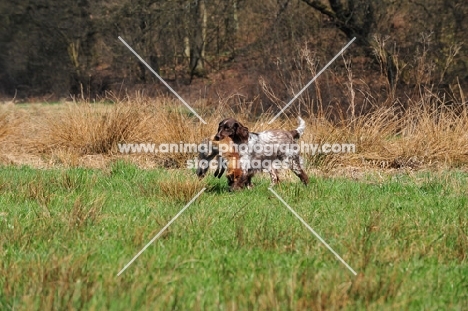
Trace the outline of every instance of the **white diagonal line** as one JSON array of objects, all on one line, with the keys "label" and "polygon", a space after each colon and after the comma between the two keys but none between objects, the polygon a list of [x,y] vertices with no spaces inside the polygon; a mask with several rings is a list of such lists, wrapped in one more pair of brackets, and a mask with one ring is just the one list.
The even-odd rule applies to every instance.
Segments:
[{"label": "white diagonal line", "polygon": [[204,188],[181,210],[180,210],[178,214],[173,218],[169,222],[166,226],[162,228],[159,232],[149,243],[145,245],[141,251],[136,255],[135,254],[134,258],[116,275],[119,276],[137,259],[154,241],[172,224],[189,206],[204,192],[206,188]]},{"label": "white diagonal line", "polygon": [[171,88],[169,84],[166,83],[164,79],[157,74],[138,54],[134,51],[132,47],[130,47],[119,35],[118,39],[136,56],[153,74],[171,91],[179,100],[183,102],[190,111],[195,115],[205,124],[207,124],[205,120],[199,116],[193,108],[188,104],[186,102],[181,96],[179,96],[177,92]]},{"label": "white diagonal line", "polygon": [[293,214],[293,215],[297,217],[319,240],[323,244],[344,264],[356,277],[357,273],[337,254],[317,233],[296,213],[276,192],[271,188],[268,188]]},{"label": "white diagonal line", "polygon": [[350,40],[346,46],[342,48],[340,52],[333,57],[319,73],[303,88],[292,98],[286,106],[282,108],[280,112],[271,120],[270,120],[268,124],[270,124],[282,113],[303,93],[326,69],[345,51],[351,44],[356,38],[355,36],[354,38]]}]

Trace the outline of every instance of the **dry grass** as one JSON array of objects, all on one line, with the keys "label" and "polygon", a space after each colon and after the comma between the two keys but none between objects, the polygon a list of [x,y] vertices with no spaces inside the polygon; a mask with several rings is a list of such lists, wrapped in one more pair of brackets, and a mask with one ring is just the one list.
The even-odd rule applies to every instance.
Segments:
[{"label": "dry grass", "polygon": [[15,108],[13,104],[6,104],[0,107],[0,142],[2,143],[9,139],[12,135],[17,129],[20,123],[21,119]]},{"label": "dry grass", "polygon": [[170,171],[171,178],[155,180],[140,186],[140,191],[143,196],[150,197],[154,197],[163,200],[175,201],[178,203],[185,203],[190,201],[204,186],[204,185],[195,175],[188,172],[180,171],[174,172]]},{"label": "dry grass", "polygon": [[[298,124],[294,117],[284,121],[278,119],[271,125],[267,124],[272,114],[264,114],[258,118],[249,114],[245,104],[240,104],[239,110],[244,114],[237,114],[223,102],[215,109],[205,107],[198,109],[208,124],[204,125],[178,102],[168,98],[151,99],[138,96],[111,104],[98,104],[80,103],[53,105],[34,105],[30,107],[10,106],[0,111],[0,141],[11,147],[0,151],[0,160],[5,164],[27,164],[40,167],[63,166],[107,166],[115,158],[124,158],[145,167],[185,167],[186,160],[193,158],[194,154],[179,153],[165,154],[141,154],[123,155],[118,152],[118,143],[196,143],[215,133],[219,121],[228,115],[236,117],[253,131],[275,128],[295,128]],[[304,155],[313,165],[326,169],[339,166],[400,168],[448,167],[458,167],[468,163],[468,112],[466,106],[459,104],[446,105],[432,93],[421,95],[420,102],[410,102],[405,110],[395,107],[379,108],[365,115],[332,123],[327,117],[306,119],[307,128],[302,140],[307,143],[321,144],[326,143],[355,143],[356,154],[323,154],[316,156]],[[95,157],[101,157],[100,163],[91,163]]]},{"label": "dry grass", "polygon": [[10,125],[9,127],[8,113],[2,111],[0,114],[0,141],[4,139],[5,139],[6,135],[7,137],[9,133]]},{"label": "dry grass", "polygon": [[88,104],[71,104],[63,111],[45,113],[42,117],[41,123],[37,125],[37,135],[33,136],[27,143],[28,149],[34,152],[45,153],[51,152],[55,150],[70,150],[82,155],[85,154],[110,154],[117,152],[117,143],[122,142],[133,141],[137,142],[147,140],[150,136],[150,131],[151,127],[148,122],[149,116],[145,111],[144,107],[135,108],[130,105],[100,106],[99,108]]},{"label": "dry grass", "polygon": [[359,165],[386,166],[395,168],[404,167],[425,167],[437,165],[448,166],[458,166],[468,163],[468,117],[466,108],[420,106],[410,108],[406,111],[400,112],[393,108],[380,109],[367,115],[359,117],[342,126],[334,126],[330,124],[326,124],[317,128],[317,135],[314,141],[327,142],[354,143],[356,147],[356,154],[339,155],[339,160],[348,164]]}]

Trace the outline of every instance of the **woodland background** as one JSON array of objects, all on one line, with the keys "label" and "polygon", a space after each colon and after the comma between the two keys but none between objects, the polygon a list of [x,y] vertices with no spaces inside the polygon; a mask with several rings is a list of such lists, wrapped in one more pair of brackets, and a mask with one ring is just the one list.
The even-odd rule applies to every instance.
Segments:
[{"label": "woodland background", "polygon": [[348,114],[358,114],[369,110],[374,105],[406,105],[407,99],[416,98],[429,91],[445,104],[456,102],[464,104],[468,81],[468,56],[466,51],[468,23],[468,5],[465,1],[433,0],[426,1],[386,0],[381,1],[361,0],[197,0],[193,1],[123,0],[82,0],[46,1],[15,0],[0,2],[0,93],[3,98],[12,98],[16,101],[50,101],[73,97],[89,100],[105,99],[110,93],[117,98],[136,91],[148,96],[158,96],[169,92],[117,38],[122,37],[167,81],[185,98],[192,102],[201,99],[212,105],[221,100],[234,103],[249,102],[254,109],[263,109],[289,101],[351,38],[357,38],[347,51],[308,90],[300,100],[318,109],[346,108]]}]

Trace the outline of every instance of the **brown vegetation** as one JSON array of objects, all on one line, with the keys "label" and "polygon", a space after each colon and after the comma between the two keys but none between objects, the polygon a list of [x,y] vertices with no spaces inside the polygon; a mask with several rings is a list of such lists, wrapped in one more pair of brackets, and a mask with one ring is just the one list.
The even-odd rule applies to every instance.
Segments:
[{"label": "brown vegetation", "polygon": [[[219,121],[227,116],[235,116],[253,132],[271,128],[291,128],[295,126],[295,117],[290,120],[278,118],[272,125],[267,124],[274,114],[267,112],[259,117],[254,114],[248,114],[248,102],[235,107],[220,104],[217,108],[197,103],[196,109],[208,123],[204,125],[178,102],[165,98],[154,99],[136,96],[113,104],[67,103],[56,105],[35,105],[27,107],[9,105],[0,108],[3,146],[0,157],[3,164],[28,164],[39,167],[62,166],[76,166],[105,167],[114,160],[124,158],[145,167],[186,168],[186,160],[195,158],[197,154],[185,153],[154,153],[120,154],[117,143],[152,143],[156,145],[172,143],[199,143],[202,139],[213,135]],[[466,105],[444,103],[443,99],[428,90],[423,90],[419,102],[408,101],[403,109],[400,105],[377,109],[364,115],[351,118],[333,118],[329,115],[315,114],[303,107],[307,128],[301,141],[314,144],[353,143],[356,147],[356,153],[326,154],[303,154],[310,165],[308,169],[318,168],[324,170],[343,166],[385,168],[407,168],[414,169],[432,167],[459,167],[468,164],[468,113]],[[237,116],[235,111],[244,111]]]}]

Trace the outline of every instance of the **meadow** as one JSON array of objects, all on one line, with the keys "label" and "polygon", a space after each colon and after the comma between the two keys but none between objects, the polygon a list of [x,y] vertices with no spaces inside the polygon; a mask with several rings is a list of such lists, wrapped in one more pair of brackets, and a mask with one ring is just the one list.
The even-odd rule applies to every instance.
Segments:
[{"label": "meadow", "polygon": [[[224,178],[218,179],[211,175],[202,180],[197,179],[194,172],[183,167],[186,160],[194,155],[181,154],[168,156],[160,154],[120,155],[117,150],[118,142],[197,142],[213,133],[219,120],[227,114],[237,113],[251,130],[295,127],[296,119],[279,119],[272,125],[265,124],[268,119],[253,119],[244,111],[228,111],[225,107],[197,107],[209,117],[205,126],[197,126],[198,120],[169,100],[154,102],[148,99],[135,98],[117,103],[65,103],[54,105],[5,105],[0,112],[0,140],[4,148],[0,154],[0,310],[324,310],[465,309],[468,304],[468,200],[467,143],[468,115],[465,108],[414,105],[401,114],[391,107],[342,123],[307,117],[306,142],[355,142],[358,150],[353,154],[305,155],[311,185],[305,187],[289,173],[282,173],[283,182],[273,189],[359,274],[355,277],[301,224],[269,190],[269,178],[260,174],[254,178],[255,188],[236,192],[229,192]],[[142,255],[119,276],[118,272],[204,187],[204,192]]]},{"label": "meadow", "polygon": [[[400,309],[464,309],[468,301],[467,228],[467,173],[454,171],[437,173],[399,174],[380,180],[371,177],[358,182],[343,178],[314,177],[307,188],[297,183],[284,183],[274,189],[359,273],[354,277],[268,190],[268,179],[258,177],[255,189],[230,194],[224,181],[210,176],[203,184],[187,172],[139,169],[133,164],[117,162],[107,171],[80,168],[41,170],[24,167],[3,168],[0,183],[2,265],[0,275],[1,296],[0,305],[3,310],[55,310],[72,309],[101,310],[243,310]],[[116,275],[144,245],[203,187],[208,188],[165,233],[119,276]]]}]

